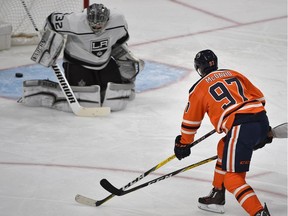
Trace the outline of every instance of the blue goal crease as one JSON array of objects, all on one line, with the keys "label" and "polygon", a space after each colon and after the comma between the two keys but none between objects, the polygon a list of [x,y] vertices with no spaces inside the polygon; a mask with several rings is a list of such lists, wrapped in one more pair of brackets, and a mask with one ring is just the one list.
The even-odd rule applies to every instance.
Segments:
[{"label": "blue goal crease", "polygon": [[[34,65],[22,66],[18,67],[9,69],[0,70],[0,96],[8,98],[16,99],[21,97],[22,93],[23,80],[43,79],[48,79],[53,81],[57,80],[52,70],[38,64],[32,64]],[[145,61],[145,66],[144,70],[140,72],[137,76],[135,84],[136,88],[136,93],[144,92],[148,90],[157,89],[168,85],[176,82],[188,74],[188,70],[167,65],[153,62]],[[14,75],[17,73],[22,73],[24,76],[19,78]]]}]

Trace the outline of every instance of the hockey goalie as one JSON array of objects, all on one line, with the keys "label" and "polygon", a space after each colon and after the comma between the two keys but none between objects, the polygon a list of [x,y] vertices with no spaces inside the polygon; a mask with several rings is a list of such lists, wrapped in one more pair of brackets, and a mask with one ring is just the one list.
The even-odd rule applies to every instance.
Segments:
[{"label": "hockey goalie", "polygon": [[[44,28],[42,38],[31,58],[34,61],[44,66],[49,67],[55,63],[63,48],[63,65],[65,76],[75,95],[79,103],[85,107],[99,107],[101,106],[110,107],[112,112],[122,110],[126,107],[127,103],[135,98],[135,81],[138,74],[144,67],[144,61],[135,57],[128,47],[127,42],[129,38],[128,27],[124,16],[114,11],[111,11],[102,4],[93,4],[80,13],[58,13],[54,12],[47,17]],[[58,83],[48,80],[27,80],[23,82],[23,93],[21,101],[24,105],[31,106],[42,106],[64,111],[71,112],[71,109]]]}]

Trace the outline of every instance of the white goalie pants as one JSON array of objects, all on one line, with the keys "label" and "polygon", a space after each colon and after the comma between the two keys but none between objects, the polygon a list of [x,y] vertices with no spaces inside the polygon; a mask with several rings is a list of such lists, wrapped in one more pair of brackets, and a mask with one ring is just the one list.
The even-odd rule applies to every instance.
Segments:
[{"label": "white goalie pants", "polygon": [[[125,109],[127,105],[127,103],[135,98],[134,84],[119,84],[108,82],[106,91],[101,91],[100,86],[96,85],[79,87],[80,86],[71,86],[72,89],[77,99],[81,106],[86,107],[110,107],[112,111],[119,111]],[[54,82],[50,80],[27,80],[23,82],[23,93],[22,98],[18,101],[27,106],[38,107],[46,107],[56,109],[61,111],[72,112],[72,111],[58,83]]]}]

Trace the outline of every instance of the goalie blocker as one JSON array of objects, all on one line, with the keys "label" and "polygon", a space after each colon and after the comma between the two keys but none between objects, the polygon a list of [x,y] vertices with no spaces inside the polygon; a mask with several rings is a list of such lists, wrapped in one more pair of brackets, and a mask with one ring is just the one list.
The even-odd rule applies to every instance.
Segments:
[{"label": "goalie blocker", "polygon": [[61,51],[64,44],[64,40],[63,36],[51,30],[46,30],[43,35],[36,49],[31,57],[31,60],[44,66],[49,67],[53,64],[54,64],[58,57]]}]

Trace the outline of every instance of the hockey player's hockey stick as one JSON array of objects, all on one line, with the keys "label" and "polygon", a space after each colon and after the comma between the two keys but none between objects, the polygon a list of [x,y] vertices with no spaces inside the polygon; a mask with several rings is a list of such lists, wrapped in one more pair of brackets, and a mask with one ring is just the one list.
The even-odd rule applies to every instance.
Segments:
[{"label": "hockey player's hockey stick", "polygon": [[118,196],[122,196],[124,195],[140,189],[146,187],[150,185],[158,182],[176,175],[183,172],[187,171],[191,169],[207,163],[217,159],[217,155],[214,156],[201,161],[185,167],[170,173],[157,178],[142,184],[133,188],[127,190],[123,190],[122,188],[119,189],[113,186],[108,180],[104,179],[103,178],[100,182],[101,186],[111,193],[116,195]]},{"label": "hockey player's hockey stick", "polygon": [[[82,107],[79,103],[68,82],[60,67],[55,63],[51,66],[57,78],[62,91],[65,96],[68,103],[72,111],[75,115],[84,117],[105,116],[109,114],[110,114],[110,107],[92,107],[86,108],[88,107]],[[37,32],[40,38],[41,35],[36,25],[32,16],[29,11],[27,6],[24,0],[20,0],[36,32]],[[34,52],[34,54],[38,52]],[[45,40],[44,43],[45,45]]]},{"label": "hockey player's hockey stick", "polygon": [[[120,196],[130,193],[136,190],[138,190],[151,184],[157,183],[158,182],[167,178],[169,178],[182,172],[184,172],[193,168],[209,162],[213,160],[217,159],[217,155],[207,159],[199,162],[195,164],[193,164],[178,170],[155,179],[142,184],[131,189],[125,190],[122,188],[119,189],[114,186],[106,179],[102,179],[100,182],[101,186],[108,191],[113,194]],[[287,138],[287,123],[283,123],[283,124],[277,126],[272,129],[272,133],[274,138]]]},{"label": "hockey player's hockey stick", "polygon": [[[153,167],[129,183],[120,189],[124,189],[123,190],[128,188],[148,175],[166,164],[172,160],[177,156],[173,155],[172,155],[158,164]],[[99,206],[101,205],[115,196],[114,194],[111,194],[105,198],[101,200],[95,200],[78,194],[77,196],[76,194],[75,200],[79,203],[92,206]],[[216,132],[217,131],[213,130],[211,131],[195,141],[191,144],[190,143],[190,148],[194,146],[210,136]]]},{"label": "hockey player's hockey stick", "polygon": [[[116,195],[112,194],[101,200],[97,200],[78,194],[77,196],[76,194],[75,200],[79,203],[91,206],[99,206],[106,202],[115,196]],[[274,138],[287,138],[287,123],[283,123],[273,128],[272,132]],[[170,161],[171,160],[175,158],[175,155],[173,155],[160,163],[148,171],[146,173],[147,173],[145,176],[145,173],[143,174],[139,177],[137,178],[133,181],[129,183],[125,186],[122,188],[126,188],[126,189],[131,186],[135,183],[140,180],[140,177],[143,176],[141,179]],[[209,136],[215,132],[216,131],[212,131],[205,135],[195,142],[199,142],[198,143]],[[167,161],[166,163],[164,162]]]},{"label": "hockey player's hockey stick", "polygon": [[[124,190],[130,187],[134,184],[153,172],[155,171],[166,164],[172,160],[176,157],[175,154],[167,158],[150,169],[126,185],[121,188],[121,190]],[[79,203],[92,206],[99,206],[101,205],[115,196],[113,193],[101,200],[96,200],[80,195],[79,194],[75,196],[75,200]],[[195,141],[189,145],[190,148],[196,145],[216,132],[215,130],[212,130]]]}]

